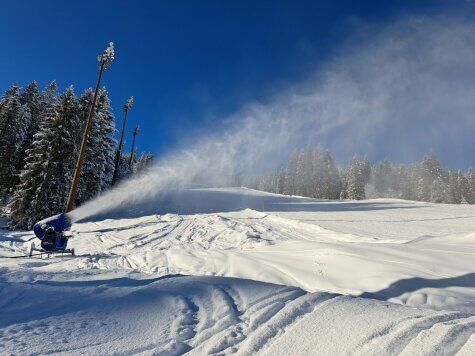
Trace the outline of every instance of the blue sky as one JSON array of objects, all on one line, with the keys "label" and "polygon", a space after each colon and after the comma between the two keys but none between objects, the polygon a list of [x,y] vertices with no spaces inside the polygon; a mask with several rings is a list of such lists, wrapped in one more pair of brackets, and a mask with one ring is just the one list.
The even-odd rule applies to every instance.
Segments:
[{"label": "blue sky", "polygon": [[0,40],[2,47],[0,54],[0,90],[4,90],[14,82],[25,85],[34,78],[42,88],[53,79],[57,80],[61,90],[73,83],[77,94],[94,84],[96,67],[95,57],[112,40],[116,46],[116,60],[105,74],[103,83],[108,89],[117,121],[122,119],[122,105],[131,94],[135,97],[135,105],[129,116],[127,137],[135,126],[140,125],[139,148],[160,155],[172,149],[183,139],[190,140],[199,132],[212,131],[220,121],[249,102],[266,102],[276,94],[289,86],[303,81],[328,59],[352,33],[355,21],[380,26],[406,14],[423,15],[457,12],[459,2],[452,2],[452,7],[447,7],[444,1],[164,1],[3,1],[0,14]]}]

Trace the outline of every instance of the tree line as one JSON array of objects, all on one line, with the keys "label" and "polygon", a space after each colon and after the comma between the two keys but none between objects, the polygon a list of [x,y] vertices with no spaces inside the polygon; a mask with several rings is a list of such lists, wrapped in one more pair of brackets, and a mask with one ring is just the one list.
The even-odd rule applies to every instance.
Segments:
[{"label": "tree line", "polygon": [[315,150],[311,148],[294,151],[286,165],[279,170],[261,176],[244,178],[238,183],[252,188],[287,195],[296,195],[324,199],[350,199],[359,200],[369,198],[393,198],[440,203],[462,204],[461,203],[475,204],[475,173],[471,167],[465,172],[443,168],[435,154],[431,153],[426,155],[419,164],[394,164],[387,159],[379,161],[372,165],[367,158],[361,160],[355,155],[347,166],[340,166],[336,164],[330,151],[319,148]]},{"label": "tree line", "polygon": [[[58,213],[64,210],[71,180],[89,108],[93,98],[93,90],[87,89],[78,98],[71,85],[60,95],[55,81],[51,82],[43,91],[39,90],[37,83],[33,81],[24,90],[16,83],[6,90],[0,101],[0,199],[11,222],[12,228],[30,228],[38,220]],[[115,118],[111,108],[106,89],[102,88],[99,92],[94,114],[93,123],[88,140],[84,163],[81,172],[75,205],[80,205],[111,186],[117,142],[115,138]],[[142,153],[138,158],[134,151],[130,166],[129,163],[130,154],[120,157],[119,175],[121,179],[145,169],[152,162],[152,156],[148,153]]]}]

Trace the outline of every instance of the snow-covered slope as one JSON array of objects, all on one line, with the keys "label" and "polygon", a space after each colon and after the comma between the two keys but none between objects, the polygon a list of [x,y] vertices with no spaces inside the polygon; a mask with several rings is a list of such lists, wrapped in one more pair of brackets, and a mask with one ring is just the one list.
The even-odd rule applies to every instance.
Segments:
[{"label": "snow-covered slope", "polygon": [[281,196],[244,189],[195,189],[169,192],[146,202],[116,209],[90,221],[74,224],[70,246],[77,250],[78,257],[10,259],[27,251],[31,233],[2,231],[0,238],[0,353],[40,354],[55,352],[93,354],[132,353],[155,354],[261,353],[284,354],[444,354],[474,354],[475,347],[475,207],[419,203],[396,200],[372,200],[356,202],[333,202]]},{"label": "snow-covered slope", "polygon": [[333,354],[353,353],[363,355],[395,354],[403,351],[408,354],[449,354],[457,350],[468,355],[473,351],[475,316],[459,312],[436,312],[409,308],[362,298],[354,298],[322,292],[307,293],[300,289],[240,279],[213,277],[169,277],[144,279],[89,273],[78,277],[34,274],[26,276],[8,274],[2,277],[0,339],[3,354],[44,354],[51,353],[98,354],[153,354],[164,355],[188,353],[192,355],[234,353],[251,355],[259,352],[276,355]]}]

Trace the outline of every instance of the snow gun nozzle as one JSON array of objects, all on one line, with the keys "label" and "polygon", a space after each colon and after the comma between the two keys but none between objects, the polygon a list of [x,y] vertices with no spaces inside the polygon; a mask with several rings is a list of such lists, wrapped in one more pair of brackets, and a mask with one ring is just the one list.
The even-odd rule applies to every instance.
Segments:
[{"label": "snow gun nozzle", "polygon": [[43,239],[45,233],[48,228],[52,228],[58,233],[63,233],[66,229],[70,228],[72,223],[70,217],[66,213],[62,213],[42,220],[35,224],[33,230],[36,236],[41,240]]}]

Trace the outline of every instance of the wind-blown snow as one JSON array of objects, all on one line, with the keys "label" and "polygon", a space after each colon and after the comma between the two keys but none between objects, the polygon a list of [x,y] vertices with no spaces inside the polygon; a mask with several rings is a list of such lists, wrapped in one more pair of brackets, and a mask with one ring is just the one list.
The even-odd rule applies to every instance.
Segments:
[{"label": "wind-blown snow", "polygon": [[19,232],[3,232],[0,239],[0,353],[42,354],[53,352],[83,354],[211,354],[334,354],[472,354],[475,346],[475,207],[466,205],[447,205],[384,199],[340,202],[290,197],[237,188],[173,190],[125,210],[117,210],[91,220],[73,225],[70,246],[76,249],[77,257],[9,259],[26,251],[32,234]]},{"label": "wind-blown snow", "polygon": [[208,186],[229,186],[229,179],[236,175],[250,175],[277,168],[286,161],[292,149],[321,144],[332,151],[338,161],[343,162],[356,153],[367,155],[373,160],[388,156],[394,161],[415,162],[431,149],[440,156],[443,163],[462,168],[468,165],[466,153],[474,150],[473,141],[475,101],[473,59],[475,55],[474,24],[461,18],[441,18],[406,18],[379,29],[373,29],[353,38],[304,82],[282,91],[266,104],[250,103],[230,117],[213,126],[213,132],[206,135],[184,134],[193,143],[180,145],[179,149],[159,158],[156,165],[145,175],[124,183],[74,211],[72,216],[75,221],[161,194],[166,188],[187,186],[192,182],[198,181]]}]

